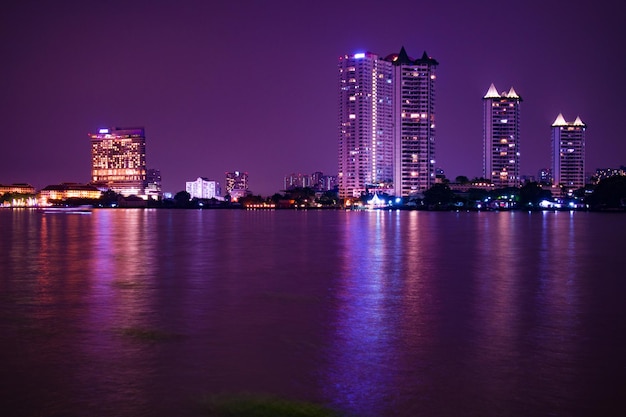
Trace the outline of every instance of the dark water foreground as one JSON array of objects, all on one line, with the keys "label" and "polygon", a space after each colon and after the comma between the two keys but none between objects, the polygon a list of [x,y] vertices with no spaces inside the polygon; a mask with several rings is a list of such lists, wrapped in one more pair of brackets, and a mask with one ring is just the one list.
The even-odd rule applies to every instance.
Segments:
[{"label": "dark water foreground", "polygon": [[206,396],[247,392],[320,403],[357,416],[626,416],[626,216],[620,214],[552,213],[300,212],[97,210],[90,215],[47,214],[26,210],[0,210],[0,416],[203,416],[198,406]]}]

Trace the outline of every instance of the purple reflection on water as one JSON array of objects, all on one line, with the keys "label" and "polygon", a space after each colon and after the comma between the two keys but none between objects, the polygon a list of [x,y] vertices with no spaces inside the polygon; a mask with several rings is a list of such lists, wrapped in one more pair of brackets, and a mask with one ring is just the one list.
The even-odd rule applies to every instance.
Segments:
[{"label": "purple reflection on water", "polygon": [[90,216],[46,216],[27,210],[0,211],[0,314],[0,358],[2,369],[0,407],[15,416],[47,415],[198,416],[195,406],[203,396],[218,393],[256,392],[329,404],[357,416],[536,415],[622,415],[626,385],[624,280],[625,260],[621,250],[626,217],[588,213],[517,213],[339,212],[298,212],[97,210]]}]

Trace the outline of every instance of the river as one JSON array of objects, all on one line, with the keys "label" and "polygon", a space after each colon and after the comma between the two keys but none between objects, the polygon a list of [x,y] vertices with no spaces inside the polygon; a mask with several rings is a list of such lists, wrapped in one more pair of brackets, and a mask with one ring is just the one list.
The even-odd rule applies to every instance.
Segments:
[{"label": "river", "polygon": [[491,212],[166,210],[100,209],[88,214],[49,214],[27,209],[0,209],[0,413],[9,416],[201,416],[198,405],[206,395],[256,393],[323,404],[357,417],[462,416],[626,416],[626,214],[575,212]]}]

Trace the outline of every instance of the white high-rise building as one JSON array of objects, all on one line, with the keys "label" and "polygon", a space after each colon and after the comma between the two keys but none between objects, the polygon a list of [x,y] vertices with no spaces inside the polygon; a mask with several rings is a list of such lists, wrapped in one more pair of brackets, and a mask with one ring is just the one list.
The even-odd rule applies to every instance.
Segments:
[{"label": "white high-rise building", "polygon": [[368,191],[382,190],[398,196],[406,196],[425,190],[435,183],[434,135],[435,129],[434,103],[435,69],[439,63],[424,53],[422,58],[416,60],[409,57],[403,47],[399,53],[389,55],[384,58],[369,52],[339,57],[339,142],[338,157],[339,167],[338,178],[340,198],[355,198]]},{"label": "white high-rise building", "polygon": [[551,145],[552,143],[552,164],[553,184],[556,186],[561,186],[569,188],[580,188],[585,186],[585,136],[586,126],[578,116],[573,123],[568,123],[560,113],[552,125]]},{"label": "white high-rise building", "polygon": [[522,99],[512,87],[508,92],[499,93],[493,83],[483,98],[484,106],[484,119],[483,174],[484,178],[491,180],[496,187],[516,187],[520,185],[520,103]]}]

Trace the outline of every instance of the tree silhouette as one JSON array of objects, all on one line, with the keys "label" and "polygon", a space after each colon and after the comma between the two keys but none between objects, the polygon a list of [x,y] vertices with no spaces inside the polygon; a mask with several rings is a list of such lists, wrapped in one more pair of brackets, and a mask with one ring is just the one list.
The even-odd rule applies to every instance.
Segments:
[{"label": "tree silhouette", "polygon": [[614,176],[601,180],[598,184],[591,195],[585,200],[592,210],[613,209],[626,209],[626,176]]},{"label": "tree silhouette", "polygon": [[176,206],[181,207],[185,207],[189,206],[191,197],[190,193],[186,191],[180,191],[175,194],[174,199]]}]

